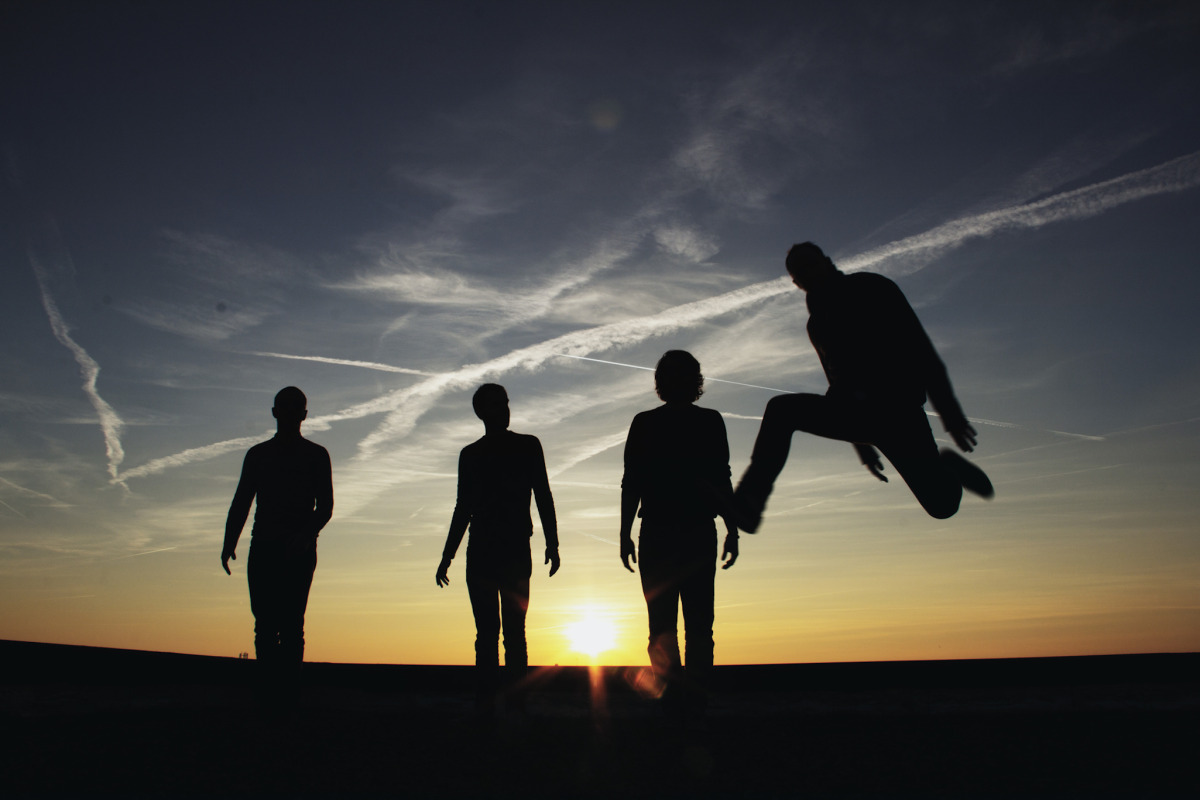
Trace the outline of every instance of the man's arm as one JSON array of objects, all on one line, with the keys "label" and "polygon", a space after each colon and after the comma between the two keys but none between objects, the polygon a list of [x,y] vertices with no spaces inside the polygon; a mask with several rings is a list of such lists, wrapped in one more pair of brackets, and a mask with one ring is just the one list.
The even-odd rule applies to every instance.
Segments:
[{"label": "man's arm", "polygon": [[632,527],[640,503],[642,491],[640,473],[643,458],[640,448],[640,435],[637,416],[635,417],[626,440],[624,455],[624,471],[621,484],[620,557],[624,566],[628,571],[633,572],[630,562],[637,563],[636,551],[632,539]]},{"label": "man's arm", "polygon": [[250,451],[244,458],[243,465],[237,488],[227,515],[223,547],[221,555],[222,565],[227,574],[231,574],[228,564],[230,559],[236,560],[236,547],[248,516],[250,508],[257,491],[257,477]]},{"label": "man's arm", "polygon": [[549,485],[543,450],[539,440],[533,437],[533,456],[534,462],[532,466],[533,484],[533,493],[546,542],[545,563],[551,565],[549,575],[553,576],[560,568],[559,543],[555,509],[552,493]]},{"label": "man's arm", "polygon": [[441,587],[449,584],[448,569],[465,534],[471,518],[472,510],[470,499],[473,488],[469,471],[468,457],[465,449],[460,455],[458,471],[458,486],[456,503],[442,557],[435,576],[436,584]]},{"label": "man's arm", "polygon": [[[714,448],[718,454],[716,462],[719,466],[721,490],[726,497],[732,497],[733,491],[729,462],[730,458],[727,434],[723,418],[720,413],[714,410],[715,420],[714,427]],[[720,515],[727,531],[721,556],[723,562],[722,569],[728,569],[734,565],[739,555],[739,534],[736,526],[730,517]]]},{"label": "man's arm", "polygon": [[317,482],[316,502],[312,518],[314,539],[332,518],[333,508],[333,497],[332,474],[330,458],[327,450],[321,447],[319,464],[320,476]]},{"label": "man's arm", "polygon": [[903,325],[907,330],[907,337],[915,351],[914,355],[920,366],[926,393],[930,402],[941,418],[944,427],[959,448],[965,452],[972,452],[976,443],[976,431],[969,423],[953,391],[946,368],[918,317],[897,287],[896,291],[902,300]]}]

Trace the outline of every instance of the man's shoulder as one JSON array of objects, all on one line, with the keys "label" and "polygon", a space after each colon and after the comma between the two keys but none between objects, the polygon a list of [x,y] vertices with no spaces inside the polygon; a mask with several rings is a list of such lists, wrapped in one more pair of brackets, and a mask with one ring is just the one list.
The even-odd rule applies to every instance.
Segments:
[{"label": "man's shoulder", "polygon": [[529,434],[518,433],[514,431],[508,431],[512,438],[510,440],[514,445],[523,449],[534,450],[541,450],[541,443],[537,436]]},{"label": "man's shoulder", "polygon": [[844,278],[848,285],[859,289],[890,290],[900,291],[898,285],[891,279],[881,274],[867,271],[847,273]]}]

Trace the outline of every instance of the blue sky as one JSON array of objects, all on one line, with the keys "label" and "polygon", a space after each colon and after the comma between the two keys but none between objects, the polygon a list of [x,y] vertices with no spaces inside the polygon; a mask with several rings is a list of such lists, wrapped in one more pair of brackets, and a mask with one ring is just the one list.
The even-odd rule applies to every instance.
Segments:
[{"label": "blue sky", "polygon": [[950,522],[928,519],[901,485],[873,481],[847,445],[799,437],[759,536],[745,536],[738,566],[718,576],[717,661],[724,663],[1195,650],[1200,644],[1200,544],[1195,536],[1200,330],[1196,315],[1200,155],[1198,13],[1190,3],[782,3],[453,3],[11,4],[4,24],[3,205],[0,388],[0,594],[7,610],[0,637],[228,654],[251,648],[243,575],[226,578],[218,561],[223,522],[245,448],[271,434],[270,399],[285,384],[308,393],[307,434],[332,452],[337,507],[322,542],[308,622],[310,656],[322,660],[464,663],[471,659],[471,618],[462,580],[439,592],[432,579],[452,509],[457,451],[482,433],[468,398],[484,380],[509,388],[515,429],[542,438],[559,512],[564,568],[552,581],[535,573],[529,635],[535,663],[567,662],[561,631],[582,613],[606,615],[620,631],[615,663],[643,659],[644,611],[637,582],[620,568],[616,550],[621,445],[633,414],[656,404],[649,368],[667,348],[693,351],[711,382],[702,403],[725,413],[735,477],[745,468],[762,408],[774,391],[824,391],[825,380],[805,335],[805,302],[782,272],[792,242],[814,239],[846,270],[872,269],[898,280],[945,359],[961,403],[981,434],[976,457],[998,487],[993,503],[969,499]]}]

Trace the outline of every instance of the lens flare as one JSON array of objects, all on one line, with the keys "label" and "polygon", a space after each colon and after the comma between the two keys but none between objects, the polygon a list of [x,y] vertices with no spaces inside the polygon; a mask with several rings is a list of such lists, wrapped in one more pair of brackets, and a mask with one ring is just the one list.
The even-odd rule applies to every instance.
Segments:
[{"label": "lens flare", "polygon": [[609,620],[593,613],[589,613],[567,626],[565,632],[572,650],[593,658],[615,646],[616,634],[613,623]]}]

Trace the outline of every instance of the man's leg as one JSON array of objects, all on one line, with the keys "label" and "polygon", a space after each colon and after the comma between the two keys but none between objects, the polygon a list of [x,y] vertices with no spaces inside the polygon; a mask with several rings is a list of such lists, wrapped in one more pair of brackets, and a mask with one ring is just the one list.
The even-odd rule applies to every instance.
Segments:
[{"label": "man's leg", "polygon": [[674,538],[669,535],[669,530],[643,522],[638,541],[638,568],[648,613],[649,633],[648,652],[653,673],[668,703],[673,702],[674,686],[682,676],[683,670],[678,638],[679,572],[677,562],[681,554],[673,552]]},{"label": "man's leg", "polygon": [[298,679],[304,653],[304,617],[317,562],[315,542],[310,549],[289,553],[286,573],[281,580],[279,650],[283,674],[292,679]]},{"label": "man's leg", "polygon": [[477,681],[476,711],[490,716],[494,711],[494,702],[498,683],[500,618],[498,582],[489,576],[476,574],[468,560],[467,576],[466,581],[476,627],[475,658]]},{"label": "man's leg", "polygon": [[254,639],[256,659],[260,666],[260,673],[274,666],[279,657],[279,634],[281,626],[279,564],[278,555],[271,546],[252,541],[247,566],[247,576],[251,608],[255,621],[255,635]]},{"label": "man's leg", "polygon": [[807,394],[776,395],[767,404],[751,456],[751,462],[736,488],[733,512],[737,526],[750,533],[756,532],[761,520],[761,516],[776,479],[787,461],[792,433],[799,431],[850,442],[868,440],[868,420],[856,418],[851,407],[825,395]]},{"label": "man's leg", "polygon": [[876,444],[906,482],[916,498],[930,515],[938,519],[947,519],[958,511],[964,487],[986,498],[990,498],[994,493],[990,481],[984,472],[954,451],[943,449],[939,452],[923,408],[890,415],[886,418],[886,433],[881,434]]},{"label": "man's leg", "polygon": [[525,626],[530,594],[530,577],[528,573],[503,582],[499,595],[503,635],[505,687],[508,698],[505,702],[514,709],[523,709],[523,687],[528,665],[528,651]]},{"label": "man's leg", "polygon": [[703,711],[707,704],[707,696],[713,663],[714,640],[713,635],[716,561],[717,557],[717,537],[715,528],[710,522],[705,530],[697,530],[696,552],[687,554],[686,574],[681,582],[679,591],[685,628],[685,656],[684,665],[687,684],[695,710]]}]

